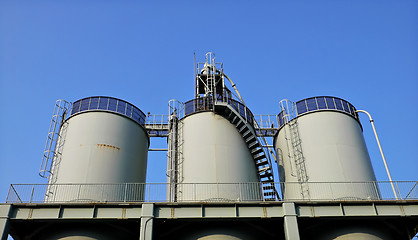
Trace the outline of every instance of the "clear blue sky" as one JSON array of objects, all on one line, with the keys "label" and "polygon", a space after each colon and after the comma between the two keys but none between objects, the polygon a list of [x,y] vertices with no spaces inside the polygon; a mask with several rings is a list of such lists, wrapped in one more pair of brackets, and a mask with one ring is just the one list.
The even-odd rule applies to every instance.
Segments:
[{"label": "clear blue sky", "polygon": [[[279,112],[278,102],[285,98],[295,101],[313,96],[324,95],[338,96],[349,101],[357,108],[369,111],[373,116],[394,180],[417,180],[418,164],[417,154],[418,142],[418,0],[374,0],[260,1],[256,4],[251,1],[92,1],[29,1],[1,0],[0,6],[0,201],[4,203],[10,183],[46,183],[38,174],[54,103],[58,99],[74,101],[87,96],[102,95],[114,96],[129,101],[144,111],[153,114],[167,114],[167,104],[170,99],[185,101],[193,99],[193,51],[202,60],[206,51],[213,51],[219,61],[224,63],[224,72],[236,83],[242,96],[254,114],[275,114]],[[374,137],[366,117],[361,115],[366,140],[378,181],[387,179]],[[163,183],[166,165],[165,153],[151,152],[149,156],[148,181]],[[151,148],[165,147],[163,139],[152,139]]]}]

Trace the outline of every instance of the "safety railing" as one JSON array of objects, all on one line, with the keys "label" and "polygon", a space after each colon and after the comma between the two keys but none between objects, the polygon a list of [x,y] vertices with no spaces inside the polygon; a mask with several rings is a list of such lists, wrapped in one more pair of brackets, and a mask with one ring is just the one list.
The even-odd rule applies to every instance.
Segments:
[{"label": "safety railing", "polygon": [[[167,193],[171,184],[163,183],[127,183],[123,184],[11,184],[6,201],[8,203],[56,203],[67,202],[71,203],[96,202],[169,202]],[[395,186],[399,200],[418,200],[418,181],[396,181],[392,182],[386,181],[384,182],[311,182],[307,183],[310,190],[310,195],[309,199],[303,198],[300,192],[301,183],[294,182],[280,183],[274,183],[282,196],[281,200],[288,201],[365,201],[396,200],[391,187],[391,182]],[[261,183],[183,183],[177,185],[177,202],[263,202],[264,200],[261,191],[262,187]]]},{"label": "safety railing", "polygon": [[286,123],[295,117],[311,112],[329,110],[343,112],[350,115],[358,121],[359,121],[358,113],[357,113],[355,108],[352,104],[345,100],[340,98],[328,96],[319,96],[317,97],[313,97],[301,100],[295,103],[290,103],[284,104],[283,101],[289,101],[287,100],[282,100],[281,104],[282,110],[278,116],[278,123],[279,127],[283,126]]},{"label": "safety railing", "polygon": [[167,136],[168,132],[168,129],[169,115],[148,115],[145,122],[145,127],[147,131],[150,136],[155,137]]},{"label": "safety railing", "polygon": [[[185,114],[186,116],[196,112],[206,111],[210,111],[214,110],[214,106],[213,97],[201,97],[203,98],[199,98],[193,99],[187,102],[185,102]],[[233,99],[227,98],[225,99],[217,99],[217,102],[222,102],[226,103],[230,106],[242,116],[245,120],[251,124],[253,124],[254,118],[252,113],[251,112],[245,105],[238,101]]]},{"label": "safety railing", "polygon": [[169,115],[167,114],[160,114],[156,115],[148,115],[146,118],[145,124],[148,125],[150,125],[158,127],[163,127],[167,125],[168,123]]},{"label": "safety railing", "polygon": [[256,131],[258,136],[275,136],[279,126],[278,127],[277,115],[254,115],[254,119],[257,124],[256,125]]},{"label": "safety railing", "polygon": [[146,115],[138,108],[126,101],[111,97],[97,96],[89,97],[81,99],[73,103],[72,106],[70,117],[81,112],[92,111],[105,111],[114,112],[123,115],[132,119],[142,125],[145,124]]},{"label": "safety railing", "polygon": [[211,97],[201,97],[203,98],[198,98],[185,102],[184,107],[185,105],[184,111],[185,109],[185,116],[192,114],[196,112],[207,111],[212,111],[214,108],[213,102],[213,98]]}]

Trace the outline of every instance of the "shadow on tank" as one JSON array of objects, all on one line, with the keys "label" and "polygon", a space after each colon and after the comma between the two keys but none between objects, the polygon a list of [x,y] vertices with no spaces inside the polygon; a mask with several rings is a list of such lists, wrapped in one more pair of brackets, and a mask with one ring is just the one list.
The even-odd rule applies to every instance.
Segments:
[{"label": "shadow on tank", "polygon": [[[218,219],[156,219],[154,226],[154,239],[159,240],[173,239],[196,240],[246,240],[269,239],[284,239],[283,224],[283,219],[255,219],[251,220],[247,219]],[[169,232],[165,230],[170,229]]]}]

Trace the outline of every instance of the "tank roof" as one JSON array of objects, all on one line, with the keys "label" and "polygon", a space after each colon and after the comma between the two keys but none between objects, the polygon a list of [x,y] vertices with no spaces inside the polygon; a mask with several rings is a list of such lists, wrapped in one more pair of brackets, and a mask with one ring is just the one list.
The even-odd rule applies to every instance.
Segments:
[{"label": "tank roof", "polygon": [[142,125],[145,125],[146,116],[141,110],[132,104],[126,101],[112,97],[102,96],[91,96],[93,97],[88,97],[75,101],[72,105],[71,111],[69,117],[69,118],[75,115],[83,112],[94,111],[102,111],[113,112],[127,117]]},{"label": "tank roof", "polygon": [[302,115],[313,112],[322,111],[335,111],[344,113],[349,115],[356,119],[361,126],[358,115],[355,108],[352,104],[345,100],[337,97],[329,96],[315,96],[317,97],[312,97],[301,100],[294,103],[290,103],[293,105],[290,107],[282,106],[282,111],[278,115],[279,129],[289,121]]}]

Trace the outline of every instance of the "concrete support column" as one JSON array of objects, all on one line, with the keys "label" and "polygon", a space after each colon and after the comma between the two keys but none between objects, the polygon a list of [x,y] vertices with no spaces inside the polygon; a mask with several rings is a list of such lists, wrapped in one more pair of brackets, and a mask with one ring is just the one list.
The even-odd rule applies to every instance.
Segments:
[{"label": "concrete support column", "polygon": [[152,240],[153,227],[154,211],[154,204],[148,203],[144,203],[142,206],[141,223],[140,236],[140,240]]},{"label": "concrete support column", "polygon": [[283,206],[284,220],[284,228],[285,236],[286,240],[298,240],[300,239],[298,227],[296,210],[295,208],[295,204],[291,202],[286,202],[288,203],[283,203],[282,208]]},{"label": "concrete support column", "polygon": [[9,222],[9,218],[11,210],[11,205],[0,205],[0,239],[3,240],[7,240],[9,233],[10,227]]}]

